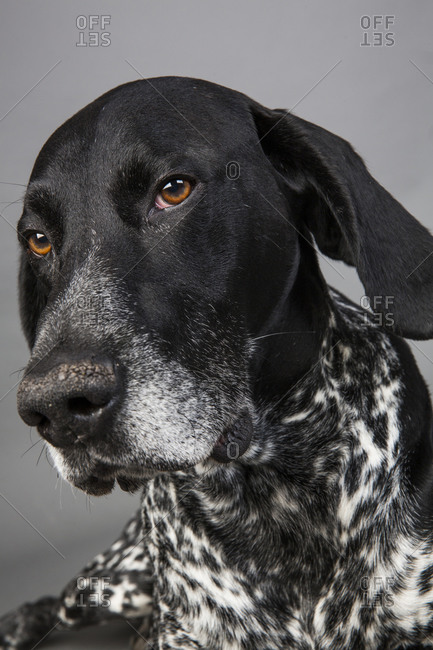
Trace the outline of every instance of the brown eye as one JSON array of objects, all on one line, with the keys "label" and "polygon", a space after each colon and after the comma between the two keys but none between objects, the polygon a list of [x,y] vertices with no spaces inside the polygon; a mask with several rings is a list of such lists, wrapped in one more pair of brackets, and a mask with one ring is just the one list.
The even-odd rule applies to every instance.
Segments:
[{"label": "brown eye", "polygon": [[52,247],[50,242],[46,236],[42,233],[34,233],[28,237],[27,241],[29,250],[33,253],[40,256],[45,256],[51,251]]},{"label": "brown eye", "polygon": [[174,178],[168,181],[163,187],[155,199],[155,203],[160,209],[167,207],[177,205],[184,201],[190,194],[192,190],[192,184],[188,179]]}]

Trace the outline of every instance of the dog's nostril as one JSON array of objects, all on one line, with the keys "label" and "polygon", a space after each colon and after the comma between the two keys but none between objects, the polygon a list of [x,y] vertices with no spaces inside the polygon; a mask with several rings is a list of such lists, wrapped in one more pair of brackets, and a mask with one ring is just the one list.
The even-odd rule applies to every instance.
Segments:
[{"label": "dog's nostril", "polygon": [[87,416],[92,415],[100,409],[103,404],[96,404],[92,402],[85,397],[75,397],[68,400],[68,410],[74,415],[78,415]]},{"label": "dog's nostril", "polygon": [[50,424],[50,420],[45,416],[41,414],[37,414],[40,418],[38,423],[37,426],[38,430],[41,434],[46,431],[48,430]]},{"label": "dog's nostril", "polygon": [[38,427],[42,424],[45,419],[46,419],[44,415],[36,411],[30,410],[26,412],[26,416],[25,420],[28,425]]}]

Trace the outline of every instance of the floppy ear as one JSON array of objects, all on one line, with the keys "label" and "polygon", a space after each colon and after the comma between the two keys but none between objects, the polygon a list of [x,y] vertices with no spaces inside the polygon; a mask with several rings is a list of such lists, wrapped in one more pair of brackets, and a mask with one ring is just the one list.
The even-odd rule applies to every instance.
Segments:
[{"label": "floppy ear", "polygon": [[369,174],[364,163],[348,142],[318,126],[280,110],[273,111],[254,104],[252,111],[263,150],[288,185],[305,196],[307,209],[307,226],[314,236],[318,247],[324,254],[356,266],[372,308],[387,315],[384,321],[397,334],[410,338],[421,339],[433,337],[433,239],[428,230],[413,217]]}]

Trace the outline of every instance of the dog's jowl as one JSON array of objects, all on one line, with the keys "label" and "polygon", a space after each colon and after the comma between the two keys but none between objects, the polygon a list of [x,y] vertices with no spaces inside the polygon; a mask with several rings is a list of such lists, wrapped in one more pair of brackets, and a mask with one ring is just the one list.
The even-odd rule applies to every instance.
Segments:
[{"label": "dog's jowl", "polygon": [[[240,93],[201,80],[167,77],[128,83],[100,97],[61,126],[43,147],[31,175],[18,228],[21,247],[20,290],[21,320],[32,353],[18,392],[18,413],[43,436],[60,477],[91,495],[109,494],[117,483],[125,491],[143,490],[142,507],[115,543],[78,574],[59,597],[46,597],[10,613],[0,619],[0,645],[4,648],[31,648],[54,626],[63,630],[118,617],[133,618],[140,631],[136,647],[218,650],[335,650],[416,648],[433,645],[433,485],[432,414],[428,392],[404,339],[433,337],[433,240],[428,231],[370,176],[361,159],[345,140],[284,111],[267,109]],[[317,263],[320,254],[355,265],[366,295],[346,298],[327,286]]]}]

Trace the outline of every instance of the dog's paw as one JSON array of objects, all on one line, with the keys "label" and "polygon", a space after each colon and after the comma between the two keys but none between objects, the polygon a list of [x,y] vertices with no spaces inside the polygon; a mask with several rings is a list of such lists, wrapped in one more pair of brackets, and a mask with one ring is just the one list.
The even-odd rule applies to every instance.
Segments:
[{"label": "dog's paw", "polygon": [[50,597],[45,597],[33,603],[26,603],[20,607],[0,617],[0,650],[30,650],[44,638],[56,626],[57,618],[58,599]]}]

